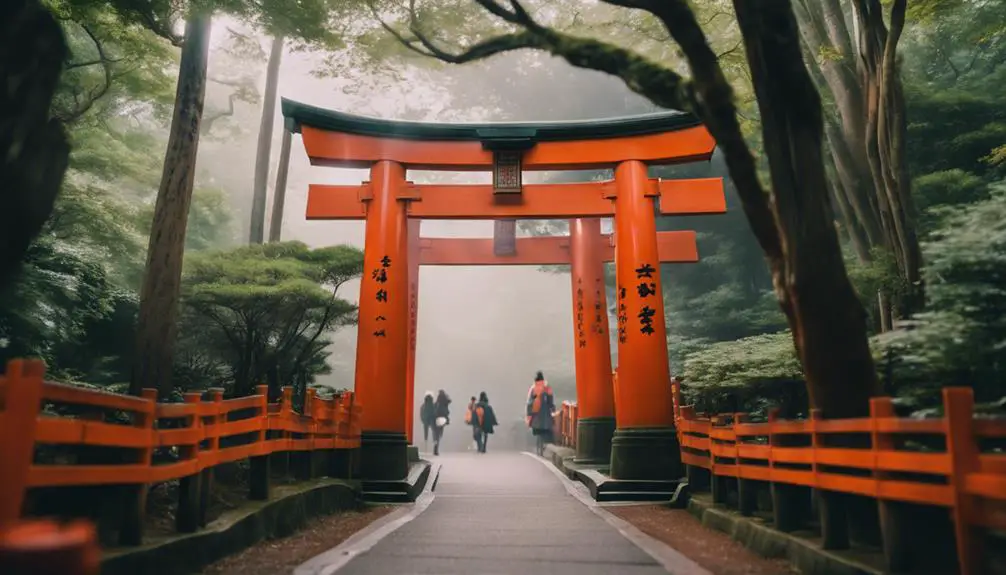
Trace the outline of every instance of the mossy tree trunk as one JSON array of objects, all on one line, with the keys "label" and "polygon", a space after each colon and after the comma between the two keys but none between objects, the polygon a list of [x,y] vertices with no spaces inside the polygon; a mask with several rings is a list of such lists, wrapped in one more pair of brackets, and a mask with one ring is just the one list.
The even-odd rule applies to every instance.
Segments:
[{"label": "mossy tree trunk", "polygon": [[187,220],[192,197],[201,123],[204,106],[211,25],[211,14],[195,13],[187,21],[181,54],[175,104],[160,186],[158,191],[149,241],[146,267],[140,297],[137,331],[136,350],[130,388],[131,393],[138,395],[142,388],[156,388],[161,398],[168,398],[172,390],[172,372]]},{"label": "mossy tree trunk", "polygon": [[13,277],[31,243],[38,235],[51,214],[68,165],[70,148],[63,124],[50,116],[50,109],[68,51],[62,30],[51,14],[36,0],[6,0],[0,9],[0,287],[6,285]]}]

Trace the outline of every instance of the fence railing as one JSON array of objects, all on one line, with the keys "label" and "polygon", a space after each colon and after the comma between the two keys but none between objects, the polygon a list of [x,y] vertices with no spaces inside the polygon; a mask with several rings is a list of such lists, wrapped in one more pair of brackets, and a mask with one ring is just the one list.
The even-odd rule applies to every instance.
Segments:
[{"label": "fence railing", "polygon": [[[880,506],[881,539],[890,568],[903,569],[911,560],[914,532],[905,505],[947,509],[954,533],[959,573],[966,575],[982,573],[985,558],[983,541],[988,531],[1006,529],[1006,419],[975,418],[973,396],[971,388],[947,388],[943,389],[944,417],[936,419],[897,418],[891,398],[872,399],[869,418],[822,420],[816,410],[808,420],[781,420],[773,411],[766,422],[752,423],[746,413],[705,416],[683,404],[679,383],[673,383],[675,421],[683,462],[693,491],[711,490],[715,503],[726,504],[734,500],[741,515],[752,515],[757,508],[756,489],[768,486],[772,494],[773,521],[778,529],[789,532],[802,526],[798,507],[809,505],[810,498],[785,487],[809,487],[821,493],[837,493],[875,498]],[[556,418],[556,428],[563,431],[558,441],[568,446],[575,442],[576,406],[565,405]],[[827,547],[837,549],[849,547],[848,534],[840,527],[823,535]],[[835,519],[821,518],[822,531]]]},{"label": "fence railing", "polygon": [[[266,386],[257,386],[256,395],[225,400],[221,389],[184,394],[184,403],[157,403],[156,390],[144,390],[141,398],[45,381],[42,361],[13,360],[0,381],[0,529],[18,524],[28,488],[109,485],[128,490],[118,531],[121,545],[141,545],[146,494],[149,485],[179,479],[176,527],[181,532],[191,532],[206,524],[208,497],[214,466],[246,459],[250,460],[249,498],[269,499],[269,455],[286,451],[300,457],[295,470],[299,478],[310,478],[322,464],[346,477],[353,465],[346,451],[360,446],[359,416],[363,409],[350,391],[331,399],[321,399],[312,388],[306,391],[302,413],[294,412],[292,388],[283,388],[280,401],[268,403]],[[118,454],[113,463],[47,461],[42,454],[45,446],[83,446],[111,450]],[[54,406],[73,415],[59,415]],[[168,456],[154,458],[155,451]]]},{"label": "fence railing", "polygon": [[560,407],[553,416],[554,441],[563,446],[576,449],[576,425],[578,413],[578,407],[577,402],[563,401]]},{"label": "fence railing", "polygon": [[[680,385],[674,384],[675,419],[683,460],[692,483],[696,470],[707,470],[714,501],[725,504],[730,486],[725,480],[736,481],[738,511],[747,516],[754,511],[753,488],[758,484],[804,486],[826,493],[839,493],[870,497],[880,502],[882,540],[889,565],[896,570],[910,563],[913,530],[904,504],[948,509],[954,532],[960,573],[968,575],[982,572],[983,540],[986,530],[1006,530],[1006,452],[992,446],[1006,439],[1006,420],[975,419],[973,394],[971,388],[947,388],[943,390],[944,417],[937,419],[897,418],[891,397],[871,399],[869,418],[823,420],[815,409],[808,420],[781,420],[771,411],[766,422],[752,424],[744,413],[703,417],[690,406],[681,405]],[[848,547],[848,536],[841,531],[824,535],[831,548]],[[796,527],[776,503],[773,510],[776,526],[788,530]],[[787,498],[787,493],[773,492],[774,499]],[[829,520],[822,517],[823,528]]]}]

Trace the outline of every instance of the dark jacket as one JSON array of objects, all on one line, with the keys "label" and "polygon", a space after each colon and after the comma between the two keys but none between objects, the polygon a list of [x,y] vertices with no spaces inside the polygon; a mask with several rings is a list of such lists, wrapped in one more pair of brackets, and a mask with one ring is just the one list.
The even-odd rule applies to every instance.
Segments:
[{"label": "dark jacket", "polygon": [[433,426],[435,419],[435,406],[431,396],[431,401],[427,402],[425,400],[420,409],[420,420],[424,426]]},{"label": "dark jacket", "polygon": [[[491,434],[494,432],[494,428],[499,424],[491,405],[487,402],[481,402],[476,403],[473,413],[473,426],[478,427],[486,433]],[[480,408],[483,410],[483,417],[480,425],[478,419],[478,412]]]},{"label": "dark jacket", "polygon": [[448,424],[450,420],[450,414],[449,405],[452,401],[445,393],[436,399],[434,406],[434,422],[436,418],[443,417],[447,418]]}]

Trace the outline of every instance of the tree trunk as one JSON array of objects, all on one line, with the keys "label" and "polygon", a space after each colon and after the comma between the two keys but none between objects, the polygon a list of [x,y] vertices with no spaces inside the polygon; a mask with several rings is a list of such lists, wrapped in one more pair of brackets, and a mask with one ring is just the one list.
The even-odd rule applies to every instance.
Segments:
[{"label": "tree trunk", "polygon": [[[796,20],[788,2],[733,0],[743,38],[761,115],[765,152],[770,165],[775,223],[780,237],[781,253],[770,260],[776,291],[793,332],[795,345],[804,367],[811,402],[827,419],[868,415],[869,399],[880,392],[867,338],[866,314],[847,276],[835,228],[823,158],[823,121],[820,99],[802,59]],[[737,190],[750,195],[756,190]]]},{"label": "tree trunk", "polygon": [[257,147],[249,239],[250,244],[261,244],[264,240],[264,232],[268,175],[270,164],[272,138],[277,94],[279,70],[283,53],[284,37],[278,34],[273,40],[267,67],[266,81]]},{"label": "tree trunk", "polygon": [[63,126],[57,119],[50,119],[50,109],[67,54],[67,47],[61,28],[48,11],[36,0],[14,0],[4,3],[0,15],[0,95],[4,104],[0,109],[0,233],[0,287],[4,286],[14,275],[32,242],[38,235],[51,214],[68,165],[70,149]]},{"label": "tree trunk", "polygon": [[130,388],[131,393],[138,395],[143,387],[157,388],[161,397],[166,399],[172,390],[171,372],[177,327],[177,317],[187,220],[193,189],[201,121],[204,105],[211,24],[211,14],[196,13],[186,23],[185,38],[181,54],[175,104],[160,186],[158,192],[150,235],[146,267],[140,297],[136,350]]},{"label": "tree trunk", "polygon": [[281,239],[281,233],[289,164],[292,134],[290,130],[284,129],[281,147],[281,152],[274,191],[271,219],[269,229],[269,242],[279,242]]},{"label": "tree trunk", "polygon": [[658,16],[684,52],[693,76],[697,114],[716,140],[728,166],[748,222],[769,262],[776,294],[793,334],[794,343],[804,369],[811,404],[829,418],[858,417],[869,413],[869,399],[880,391],[867,339],[866,314],[846,274],[832,210],[823,159],[823,124],[821,101],[802,59],[799,30],[789,2],[774,0],[734,0],[733,4],[743,37],[762,120],[764,146],[773,179],[769,201],[756,172],[754,158],[746,144],[740,128],[730,86],[693,13],[684,0],[661,3]]},{"label": "tree trunk", "polygon": [[840,0],[800,1],[798,11],[802,36],[809,51],[816,55],[821,48],[828,48],[832,52],[814,63],[820,72],[821,86],[827,88],[832,95],[841,120],[841,127],[828,126],[828,141],[835,164],[853,210],[870,240],[871,247],[882,247],[893,255],[900,276],[907,287],[907,294],[896,304],[902,317],[916,311],[923,305],[923,290],[920,278],[921,258],[910,178],[905,161],[905,136],[907,128],[904,97],[895,59],[898,41],[904,26],[905,0],[897,0],[892,7],[891,33],[886,29],[880,0],[853,0],[853,15],[856,20],[855,49]]}]

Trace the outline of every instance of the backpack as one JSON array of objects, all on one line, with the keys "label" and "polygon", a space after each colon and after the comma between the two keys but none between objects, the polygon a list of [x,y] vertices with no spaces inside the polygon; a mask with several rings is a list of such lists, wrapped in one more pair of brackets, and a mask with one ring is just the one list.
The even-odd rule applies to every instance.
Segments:
[{"label": "backpack", "polygon": [[478,425],[481,429],[484,425],[485,409],[481,406],[477,406],[475,410],[476,410]]},{"label": "backpack", "polygon": [[538,414],[541,410],[543,396],[552,393],[550,388],[544,381],[540,386],[536,383],[532,392],[534,397],[531,408],[531,414]]}]

